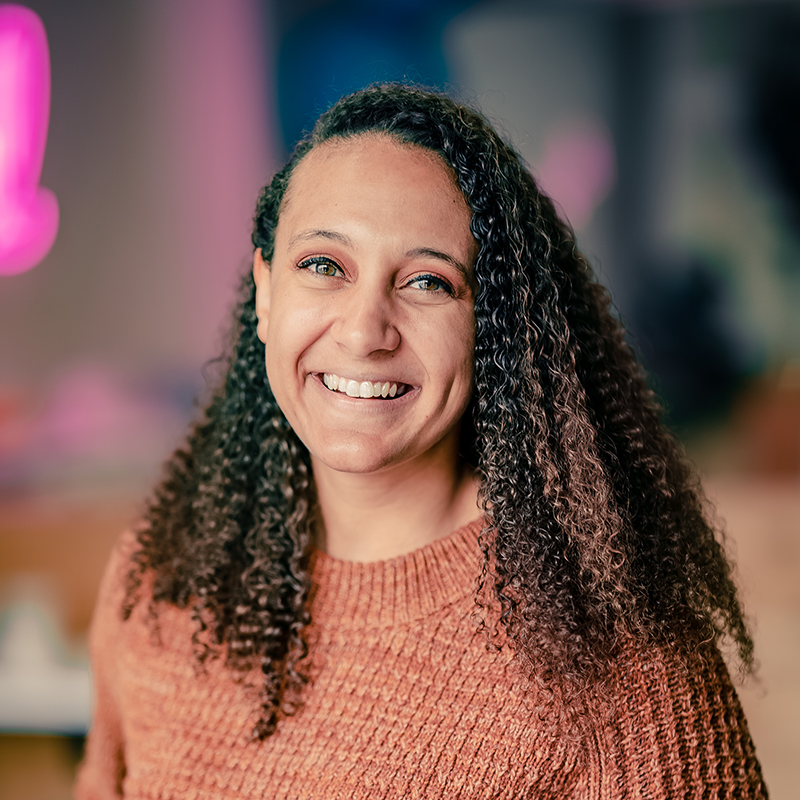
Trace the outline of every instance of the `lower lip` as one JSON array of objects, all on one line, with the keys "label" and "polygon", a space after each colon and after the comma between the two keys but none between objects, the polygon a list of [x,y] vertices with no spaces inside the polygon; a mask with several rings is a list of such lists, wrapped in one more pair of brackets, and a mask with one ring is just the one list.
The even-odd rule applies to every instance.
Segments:
[{"label": "lower lip", "polygon": [[402,396],[393,398],[366,398],[352,397],[344,393],[328,389],[323,383],[321,374],[311,374],[312,382],[328,399],[347,409],[362,411],[367,413],[371,411],[380,413],[388,411],[399,410],[414,400],[419,391],[418,387],[413,387],[407,391]]}]

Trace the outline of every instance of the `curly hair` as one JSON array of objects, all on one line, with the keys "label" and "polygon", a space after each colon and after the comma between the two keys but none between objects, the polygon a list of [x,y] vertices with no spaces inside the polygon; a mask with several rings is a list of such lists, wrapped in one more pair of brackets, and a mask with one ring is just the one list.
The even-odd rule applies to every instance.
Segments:
[{"label": "curly hair", "polygon": [[[745,670],[752,667],[753,649],[719,533],[709,521],[697,475],[662,422],[660,408],[610,308],[610,298],[576,248],[575,239],[515,152],[479,113],[437,93],[402,85],[376,85],[345,97],[324,114],[258,199],[252,242],[270,260],[280,208],[294,168],[310,150],[329,140],[376,132],[437,154],[450,167],[472,213],[471,230],[478,243],[474,396],[464,424],[463,445],[480,478],[485,519],[482,574],[476,577],[476,603],[498,611],[490,639],[508,642],[528,674],[549,693],[576,698],[602,683],[624,642],[668,646],[679,652],[730,636]],[[127,617],[137,601],[144,573],[152,573],[151,615],[162,601],[191,610],[196,626],[194,642],[198,662],[224,649],[227,667],[239,676],[259,665],[263,676],[260,717],[253,734],[261,739],[273,733],[280,717],[295,712],[302,696],[310,582],[308,568],[317,511],[310,457],[275,401],[265,374],[262,345],[256,336],[255,287],[250,272],[244,280],[227,372],[185,445],[168,460],[166,477],[156,488],[140,530],[124,608]]]}]

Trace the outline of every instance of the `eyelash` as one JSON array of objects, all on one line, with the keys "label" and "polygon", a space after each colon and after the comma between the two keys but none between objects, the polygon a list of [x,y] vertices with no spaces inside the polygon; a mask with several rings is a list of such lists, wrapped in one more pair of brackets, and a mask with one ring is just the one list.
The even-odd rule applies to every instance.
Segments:
[{"label": "eyelash", "polygon": [[433,294],[443,291],[447,294],[452,296],[454,293],[453,287],[446,281],[440,277],[430,274],[424,274],[422,275],[418,275],[413,278],[406,284],[407,286],[419,281],[423,281],[438,284],[440,288],[423,290],[422,291]]},{"label": "eyelash", "polygon": [[[343,274],[341,267],[334,261],[328,257],[324,256],[312,256],[302,261],[297,264],[297,269],[308,270],[315,274],[325,277],[335,277],[335,274],[329,274],[312,268],[317,265],[325,265],[331,267],[339,273]],[[424,274],[416,276],[407,282],[406,287],[416,282],[423,281],[438,284],[438,288],[420,290],[426,293],[434,294],[442,291],[450,296],[454,295],[454,289],[449,283],[440,277],[432,274]]]},{"label": "eyelash", "polygon": [[309,258],[308,258],[297,264],[297,269],[308,269],[315,274],[325,277],[334,277],[335,275],[322,272],[312,268],[316,265],[326,265],[331,267],[341,274],[343,269],[330,258],[323,256],[314,256]]}]

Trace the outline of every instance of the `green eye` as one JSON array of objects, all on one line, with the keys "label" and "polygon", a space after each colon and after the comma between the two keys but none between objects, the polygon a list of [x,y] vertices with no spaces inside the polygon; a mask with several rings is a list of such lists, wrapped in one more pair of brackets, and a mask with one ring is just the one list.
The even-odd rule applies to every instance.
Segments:
[{"label": "green eye", "polygon": [[407,285],[427,293],[444,292],[449,295],[453,295],[453,289],[447,282],[436,276],[427,274],[418,276],[412,279]]},{"label": "green eye", "polygon": [[321,276],[334,277],[343,274],[341,268],[329,258],[322,256],[315,256],[300,262],[297,266],[298,269],[304,269]]}]

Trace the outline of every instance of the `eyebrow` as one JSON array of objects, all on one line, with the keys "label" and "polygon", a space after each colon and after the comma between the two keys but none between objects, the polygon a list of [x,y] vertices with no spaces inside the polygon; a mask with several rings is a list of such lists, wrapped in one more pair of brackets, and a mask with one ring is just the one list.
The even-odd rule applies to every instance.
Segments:
[{"label": "eyebrow", "polygon": [[432,248],[422,247],[415,248],[407,252],[407,256],[412,258],[417,257],[425,257],[443,261],[449,264],[462,274],[462,277],[466,280],[470,280],[470,271],[465,264],[451,255]]},{"label": "eyebrow", "polygon": [[323,229],[310,229],[301,232],[291,237],[288,244],[292,247],[302,242],[317,238],[330,239],[348,247],[354,247],[354,243],[352,239],[346,235],[335,231]]},{"label": "eyebrow", "polygon": [[[428,247],[420,247],[409,250],[405,255],[409,258],[415,258],[420,257],[440,260],[450,265],[460,273],[465,280],[469,281],[471,277],[471,272],[468,266],[450,254]],[[354,241],[347,235],[333,230],[323,229],[309,229],[298,233],[291,237],[288,244],[292,247],[300,243],[317,238],[327,239],[351,248],[355,247]]]}]

